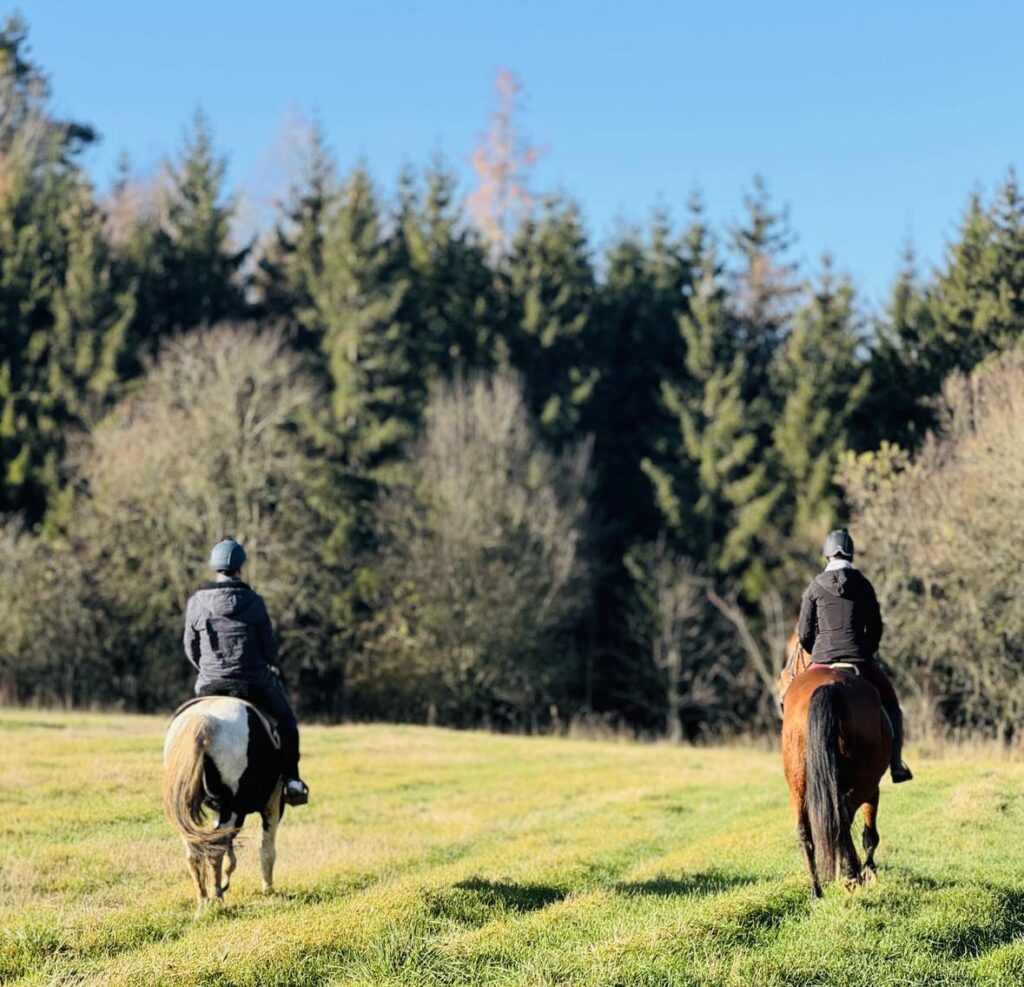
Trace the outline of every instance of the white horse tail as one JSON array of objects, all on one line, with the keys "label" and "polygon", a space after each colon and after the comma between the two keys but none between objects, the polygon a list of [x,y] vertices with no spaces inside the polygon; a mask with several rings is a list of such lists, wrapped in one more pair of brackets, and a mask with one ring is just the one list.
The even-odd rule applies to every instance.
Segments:
[{"label": "white horse tail", "polygon": [[194,712],[186,712],[168,740],[165,748],[164,767],[163,801],[166,814],[192,849],[203,856],[209,856],[224,850],[238,832],[237,828],[205,828],[203,801],[205,794],[203,774],[204,757],[211,744],[215,727],[206,717]]}]

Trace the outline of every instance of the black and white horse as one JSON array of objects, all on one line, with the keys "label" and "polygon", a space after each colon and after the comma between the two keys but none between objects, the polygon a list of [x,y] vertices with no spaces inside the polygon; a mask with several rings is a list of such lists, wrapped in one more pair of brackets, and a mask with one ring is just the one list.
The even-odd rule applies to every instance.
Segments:
[{"label": "black and white horse", "polygon": [[[282,762],[273,727],[251,704],[235,698],[213,696],[196,700],[182,708],[173,718],[165,735],[163,799],[166,813],[185,843],[188,865],[195,882],[200,910],[223,897],[237,864],[233,843],[247,815],[258,812],[262,820],[261,862],[263,891],[272,892],[276,832],[284,810],[282,791]],[[207,808],[212,808],[218,818],[212,828],[207,825]]]}]

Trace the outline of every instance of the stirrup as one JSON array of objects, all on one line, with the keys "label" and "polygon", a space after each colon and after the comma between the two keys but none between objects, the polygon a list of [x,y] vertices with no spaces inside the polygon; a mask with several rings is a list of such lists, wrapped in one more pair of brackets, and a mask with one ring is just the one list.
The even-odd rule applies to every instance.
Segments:
[{"label": "stirrup", "polygon": [[285,782],[284,789],[284,801],[289,805],[296,806],[308,803],[309,795],[309,788],[299,779],[289,779]]},{"label": "stirrup", "polygon": [[913,779],[913,775],[910,769],[904,762],[901,761],[897,764],[891,766],[891,775],[893,783],[897,784],[905,782]]}]

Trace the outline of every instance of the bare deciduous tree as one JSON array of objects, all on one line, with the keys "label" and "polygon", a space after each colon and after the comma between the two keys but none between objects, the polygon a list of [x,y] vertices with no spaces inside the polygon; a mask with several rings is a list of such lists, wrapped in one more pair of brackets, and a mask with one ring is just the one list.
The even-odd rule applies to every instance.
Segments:
[{"label": "bare deciduous tree", "polygon": [[856,513],[855,522],[882,604],[886,627],[881,649],[892,665],[900,686],[917,701],[917,723],[926,727],[940,721],[965,729],[979,729],[1006,738],[1019,731],[1024,719],[1024,560],[1024,457],[1024,351],[1015,350],[969,375],[952,378],[943,389],[941,433],[931,437],[913,462],[900,450],[885,446],[879,453],[846,460],[842,478]]},{"label": "bare deciduous tree", "polygon": [[555,699],[570,653],[564,632],[584,601],[589,579],[582,549],[589,451],[586,445],[554,457],[539,443],[517,380],[503,376],[490,380],[479,376],[437,390],[427,408],[425,432],[409,461],[412,485],[392,490],[380,502],[375,520],[382,545],[380,607],[362,676],[364,689],[387,689],[407,716],[431,706],[448,720],[527,723]]},{"label": "bare deciduous tree", "polygon": [[522,86],[509,69],[500,69],[495,78],[497,106],[491,118],[490,127],[473,152],[471,162],[479,181],[478,187],[468,196],[466,204],[469,215],[480,230],[495,256],[504,256],[507,252],[516,223],[529,211],[533,201],[529,188],[529,171],[541,154],[541,149],[525,142],[519,131],[517,116]]},{"label": "bare deciduous tree", "polygon": [[121,657],[123,674],[133,682],[126,690],[165,695],[185,678],[177,631],[186,600],[204,575],[206,550],[227,534],[244,541],[250,558],[245,573],[266,597],[283,636],[284,654],[324,651],[329,635],[325,621],[333,591],[330,572],[319,567],[318,551],[329,529],[308,502],[322,466],[304,438],[300,423],[317,396],[278,334],[223,326],[182,337],[166,345],[140,388],[95,429],[81,458],[80,473],[88,491],[77,506],[72,532],[78,549],[125,623],[111,630],[111,646]]}]

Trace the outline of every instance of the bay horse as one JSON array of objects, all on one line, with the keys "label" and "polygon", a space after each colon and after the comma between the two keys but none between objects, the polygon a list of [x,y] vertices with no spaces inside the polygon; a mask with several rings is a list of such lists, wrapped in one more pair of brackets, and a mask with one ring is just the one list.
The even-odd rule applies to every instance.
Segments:
[{"label": "bay horse", "polygon": [[[164,811],[181,836],[198,897],[197,915],[210,904],[222,901],[237,863],[234,842],[248,814],[259,813],[263,822],[260,855],[263,892],[272,892],[276,833],[284,811],[282,761],[276,731],[272,721],[246,701],[233,697],[211,696],[192,700],[177,710],[165,734],[163,793]],[[212,809],[217,817],[214,826],[207,826],[207,809]]]},{"label": "bay horse", "polygon": [[[783,699],[782,754],[799,841],[810,874],[812,900],[822,897],[822,884],[841,876],[847,888],[876,880],[874,856],[879,840],[877,825],[880,780],[890,764],[892,735],[876,689],[861,677],[852,663],[810,667],[811,660],[793,633],[787,646],[790,657],[779,680],[779,693]],[[866,856],[862,868],[850,831],[857,809],[861,807],[864,825],[862,841]]]}]

